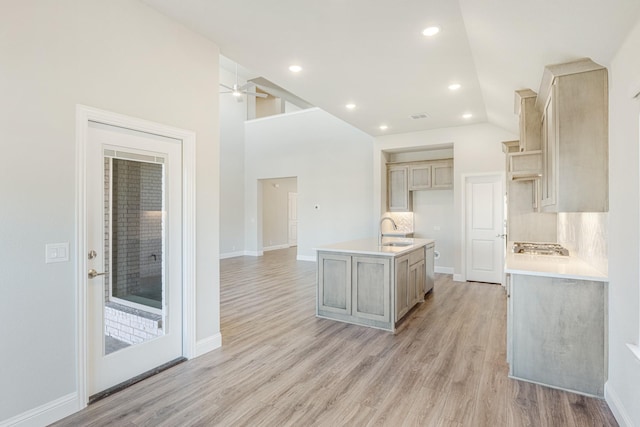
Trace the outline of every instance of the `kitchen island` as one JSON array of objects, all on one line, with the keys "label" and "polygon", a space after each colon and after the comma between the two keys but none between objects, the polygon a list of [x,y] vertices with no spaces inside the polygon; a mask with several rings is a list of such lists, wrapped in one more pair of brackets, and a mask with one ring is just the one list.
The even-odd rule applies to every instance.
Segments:
[{"label": "kitchen island", "polygon": [[402,238],[384,238],[382,244],[375,238],[338,243],[317,248],[317,296],[316,313],[318,317],[382,329],[394,332],[399,321],[418,303],[424,300],[424,295],[433,289],[434,279],[434,239]]},{"label": "kitchen island", "polygon": [[576,256],[561,256],[518,254],[507,252],[505,267],[508,302],[507,319],[507,355],[510,377],[591,396],[603,397],[607,371],[607,276]]}]

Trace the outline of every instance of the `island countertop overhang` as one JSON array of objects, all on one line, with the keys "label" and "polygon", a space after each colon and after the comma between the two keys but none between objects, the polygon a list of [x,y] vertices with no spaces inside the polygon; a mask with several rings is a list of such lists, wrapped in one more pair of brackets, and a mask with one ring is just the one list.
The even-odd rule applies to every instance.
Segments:
[{"label": "island countertop overhang", "polygon": [[[330,252],[360,254],[378,256],[396,257],[410,252],[416,249],[435,243],[435,239],[409,238],[383,238],[382,243],[382,247],[379,243],[377,238],[367,238],[342,242],[321,246],[313,249],[317,252]],[[388,243],[395,244],[406,244],[406,246],[389,246]]]}]

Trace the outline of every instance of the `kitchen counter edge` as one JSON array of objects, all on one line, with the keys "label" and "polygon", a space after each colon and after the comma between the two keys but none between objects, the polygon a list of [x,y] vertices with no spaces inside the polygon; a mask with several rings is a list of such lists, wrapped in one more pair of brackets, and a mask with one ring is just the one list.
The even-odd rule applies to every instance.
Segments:
[{"label": "kitchen counter edge", "polygon": [[508,251],[505,258],[505,273],[536,276],[582,280],[605,282],[609,281],[608,276],[595,269],[591,265],[579,258],[571,255],[566,256],[516,254]]},{"label": "kitchen counter edge", "polygon": [[377,238],[369,238],[336,243],[315,248],[313,249],[317,252],[325,252],[346,253],[378,256],[397,257],[410,252],[416,249],[435,243],[435,239],[411,238],[384,238],[382,243],[389,243],[393,242],[404,243],[411,243],[407,246],[379,246]]}]

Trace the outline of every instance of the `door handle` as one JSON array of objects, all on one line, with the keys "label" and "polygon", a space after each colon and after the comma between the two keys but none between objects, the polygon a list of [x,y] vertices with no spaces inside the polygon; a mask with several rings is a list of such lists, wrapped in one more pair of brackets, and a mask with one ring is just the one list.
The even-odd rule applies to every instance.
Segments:
[{"label": "door handle", "polygon": [[497,235],[496,236],[496,237],[501,238],[507,237],[506,236],[506,234],[499,234]]},{"label": "door handle", "polygon": [[89,279],[92,279],[98,276],[104,275],[106,274],[105,272],[101,273],[98,273],[95,269],[91,269],[88,271],[88,275]]}]

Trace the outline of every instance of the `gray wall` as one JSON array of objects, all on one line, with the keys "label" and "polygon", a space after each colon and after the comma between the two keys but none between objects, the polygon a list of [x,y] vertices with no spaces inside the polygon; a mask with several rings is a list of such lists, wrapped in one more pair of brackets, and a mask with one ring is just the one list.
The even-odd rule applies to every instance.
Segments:
[{"label": "gray wall", "polygon": [[[82,104],[195,131],[197,135],[197,339],[205,341],[219,334],[218,205],[219,192],[218,137],[218,49],[216,45],[156,12],[137,0],[51,0],[2,2],[0,52],[0,124],[4,162],[0,172],[0,294],[0,323],[12,326],[0,328],[0,421],[77,393],[76,363],[78,352],[76,345],[76,260],[87,255],[76,252],[76,169],[75,164],[76,104]],[[57,242],[70,242],[70,262],[44,264],[44,245]]]},{"label": "gray wall", "polygon": [[302,259],[315,259],[315,246],[374,235],[371,218],[373,188],[372,179],[372,138],[320,109],[315,108],[289,114],[254,120],[246,123],[245,194],[246,215],[245,220],[246,243],[245,250],[250,254],[258,254],[263,250],[262,231],[262,196],[260,179],[276,177],[297,177],[298,195],[298,257]]}]

